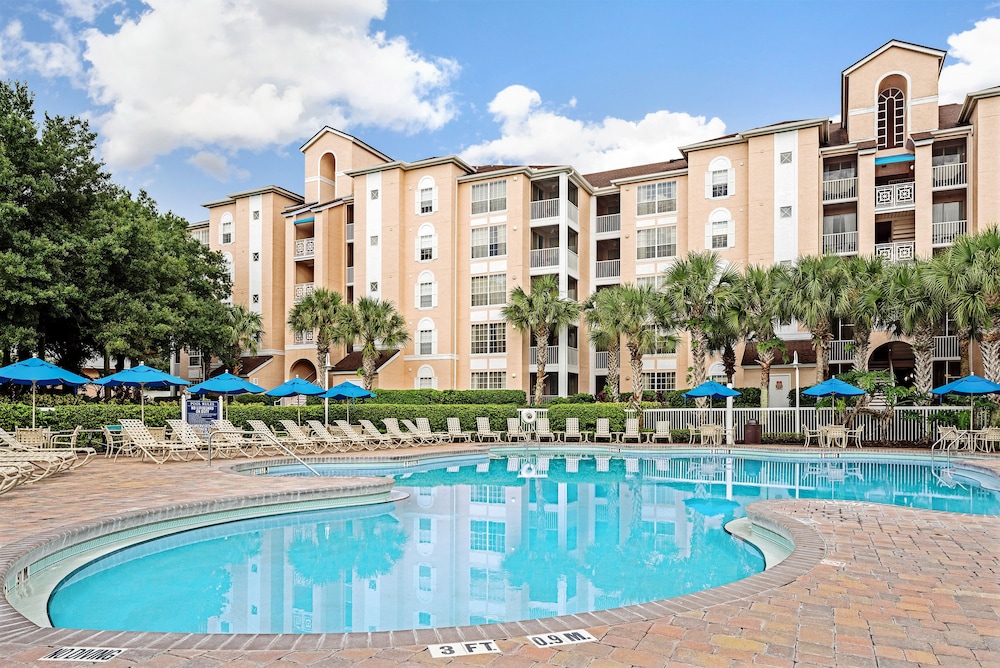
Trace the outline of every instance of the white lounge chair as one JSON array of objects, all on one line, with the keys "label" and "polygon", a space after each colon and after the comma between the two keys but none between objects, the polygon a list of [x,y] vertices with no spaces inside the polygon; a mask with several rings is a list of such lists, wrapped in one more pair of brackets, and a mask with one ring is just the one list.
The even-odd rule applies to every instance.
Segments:
[{"label": "white lounge chair", "polygon": [[610,431],[610,420],[607,418],[598,418],[593,436],[593,440],[595,443],[601,441],[613,442],[617,440],[616,434]]},{"label": "white lounge chair", "polygon": [[589,432],[581,431],[579,425],[579,419],[575,417],[570,417],[566,419],[566,429],[563,435],[563,440],[566,442],[574,441],[583,442],[589,440]]},{"label": "white lounge chair", "polygon": [[477,417],[477,437],[480,442],[488,440],[499,442],[501,439],[502,434],[493,430],[488,417]]},{"label": "white lounge chair", "polygon": [[673,444],[669,421],[656,421],[655,429],[656,430],[649,435],[650,442],[656,442],[665,441]]},{"label": "white lounge chair", "polygon": [[559,434],[556,432],[551,431],[549,418],[545,417],[540,417],[536,419],[535,428],[535,437],[540,442],[546,441],[557,442]]},{"label": "white lounge chair", "polygon": [[449,417],[446,419],[448,430],[448,434],[451,441],[471,441],[473,433],[462,429],[460,419],[456,417]]},{"label": "white lounge chair", "polygon": [[642,436],[639,427],[639,422],[638,418],[627,418],[625,421],[625,431],[620,435],[619,439],[621,443],[629,443],[627,442],[641,443]]},{"label": "white lounge chair", "polygon": [[521,427],[521,423],[520,418],[515,417],[507,418],[507,425],[506,440],[511,442],[516,441],[526,442],[528,439],[528,435]]}]

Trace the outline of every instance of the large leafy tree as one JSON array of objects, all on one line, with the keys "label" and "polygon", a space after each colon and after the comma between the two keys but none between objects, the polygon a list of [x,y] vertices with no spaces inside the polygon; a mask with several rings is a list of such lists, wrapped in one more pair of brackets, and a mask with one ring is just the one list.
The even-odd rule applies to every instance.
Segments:
[{"label": "large leafy tree", "polygon": [[621,286],[614,286],[597,291],[584,305],[585,315],[591,339],[599,346],[608,350],[608,373],[605,388],[605,393],[610,401],[617,401],[620,389],[621,338],[623,333],[623,313],[621,309],[623,294]]},{"label": "large leafy tree", "polygon": [[314,332],[316,351],[317,369],[321,379],[326,372],[327,360],[331,346],[338,343],[352,343],[353,337],[346,326],[350,320],[351,306],[345,303],[340,293],[324,288],[318,288],[298,302],[290,309],[287,324],[296,333]]},{"label": "large leafy tree", "polygon": [[884,259],[877,256],[852,256],[843,263],[844,279],[844,289],[840,296],[841,300],[840,315],[853,323],[853,370],[858,371],[866,371],[872,331],[885,327],[885,317],[888,311],[888,269]]},{"label": "large leafy tree", "polygon": [[929,276],[929,263],[922,261],[892,265],[888,273],[888,303],[892,305],[886,320],[894,334],[910,337],[914,358],[914,386],[917,392],[929,398],[933,380],[934,337],[937,327],[946,315],[945,299],[942,294],[932,289]]},{"label": "large leafy tree", "polygon": [[516,329],[521,332],[528,332],[534,336],[537,349],[537,370],[533,404],[540,403],[544,388],[548,341],[550,334],[578,321],[581,313],[581,306],[578,302],[560,296],[557,277],[553,275],[545,275],[533,281],[531,285],[531,292],[527,293],[519,286],[512,290],[507,303],[502,310],[502,317]]},{"label": "large leafy tree", "polygon": [[761,408],[769,406],[769,391],[771,367],[784,349],[784,341],[776,334],[776,324],[787,320],[786,296],[782,288],[787,284],[788,270],[782,265],[763,266],[750,264],[743,272],[736,294],[734,311],[740,314],[738,318],[740,329],[746,341],[754,344],[760,371]]},{"label": "large leafy tree", "polygon": [[831,255],[801,257],[790,275],[790,280],[784,290],[793,316],[811,332],[816,353],[816,376],[818,382],[827,379],[830,342],[833,338],[833,326],[835,319],[844,311],[841,307],[845,285],[844,273],[840,257]]},{"label": "large leafy tree", "polygon": [[733,269],[717,254],[711,251],[690,253],[676,262],[668,273],[664,293],[672,311],[676,316],[677,327],[689,334],[691,341],[691,381],[693,385],[701,384],[706,379],[706,358],[711,346],[710,340],[713,326],[717,321],[720,308],[729,298],[738,280],[738,273]]},{"label": "large leafy tree", "polygon": [[352,306],[343,311],[342,327],[343,335],[360,344],[362,355],[362,376],[365,389],[372,390],[377,369],[377,362],[381,350],[397,349],[405,345],[410,339],[405,320],[397,310],[392,302],[366,297],[362,297]]}]

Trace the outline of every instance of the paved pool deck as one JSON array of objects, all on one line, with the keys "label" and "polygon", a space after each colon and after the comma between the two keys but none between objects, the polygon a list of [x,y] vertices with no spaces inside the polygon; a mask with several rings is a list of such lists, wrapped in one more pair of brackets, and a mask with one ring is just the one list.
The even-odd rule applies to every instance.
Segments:
[{"label": "paved pool deck", "polygon": [[[483,626],[380,633],[221,636],[104,632],[38,628],[0,599],[0,666],[61,665],[37,661],[58,646],[126,647],[127,651],[106,666],[364,666],[487,666],[518,668],[542,665],[602,668],[626,666],[879,666],[1000,667],[1000,517],[973,516],[855,502],[784,499],[754,503],[749,510],[788,529],[796,541],[796,551],[776,568],[724,587],[661,602],[559,618]],[[156,464],[99,458],[81,469],[0,494],[0,575],[31,548],[99,521],[166,508],[209,506],[219,500],[237,501],[248,494],[247,479],[226,470],[234,461],[218,462],[210,469],[202,462]],[[286,498],[334,493],[339,488],[365,489],[370,478],[256,478],[251,492],[258,497]],[[503,653],[448,659],[431,658],[427,644],[494,638]],[[599,640],[556,649],[538,648],[525,639],[526,634],[582,628]],[[1000,472],[999,456],[976,464]],[[434,446],[423,451],[469,450],[462,446]]]}]

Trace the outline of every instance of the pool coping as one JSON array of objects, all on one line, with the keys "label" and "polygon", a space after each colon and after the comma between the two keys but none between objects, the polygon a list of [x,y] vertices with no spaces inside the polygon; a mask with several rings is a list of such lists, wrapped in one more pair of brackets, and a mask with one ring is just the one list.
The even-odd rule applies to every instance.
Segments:
[{"label": "pool coping", "polygon": [[[794,542],[794,548],[787,558],[768,570],[722,586],[674,598],[606,610],[532,620],[471,626],[458,626],[396,631],[319,634],[199,634],[103,631],[39,627],[19,613],[4,596],[0,598],[0,636],[10,642],[55,645],[96,645],[162,650],[185,649],[213,650],[262,649],[332,650],[359,648],[384,648],[454,642],[515,638],[534,634],[651,620],[745,599],[791,583],[817,566],[826,555],[826,543],[818,531],[801,521],[769,510],[767,506],[789,500],[762,500],[748,506],[745,513],[754,522]],[[0,547],[0,580],[6,584],[12,568],[40,548],[109,526],[123,527],[141,518],[182,514],[190,515],[219,510],[219,504],[248,507],[257,504],[286,502],[295,498],[320,498],[325,494],[334,497],[379,486],[376,478],[328,478],[332,484],[307,490],[268,492],[250,495],[231,495],[211,500],[163,505],[132,513],[105,516],[100,519],[64,525]],[[411,450],[357,457],[332,455],[308,458],[347,463],[351,460],[392,462],[419,457],[433,458],[486,452],[486,448],[442,448],[433,453]],[[699,449],[700,454],[736,454],[757,451],[810,454],[817,449],[767,447],[743,448],[737,447],[714,448],[712,453]],[[691,448],[688,443],[672,447],[632,448],[611,448],[615,454],[661,452]],[[928,458],[928,453],[868,450],[863,455],[891,454],[905,458]],[[227,472],[243,464],[257,465],[253,460],[223,467]],[[960,458],[966,465],[975,466],[972,459]],[[994,474],[993,468],[976,466]]]}]

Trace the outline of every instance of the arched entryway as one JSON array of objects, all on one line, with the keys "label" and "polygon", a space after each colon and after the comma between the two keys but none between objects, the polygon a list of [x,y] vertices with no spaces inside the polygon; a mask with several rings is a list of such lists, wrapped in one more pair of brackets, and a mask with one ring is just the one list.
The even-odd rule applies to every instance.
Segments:
[{"label": "arched entryway", "polygon": [[298,377],[305,380],[316,383],[322,387],[322,378],[317,378],[316,366],[312,361],[305,359],[300,359],[295,362],[290,369],[290,378]]},{"label": "arched entryway", "polygon": [[912,348],[909,343],[901,341],[891,341],[877,347],[870,353],[867,366],[867,370],[874,371],[884,370],[892,372],[898,385],[913,387],[914,356]]}]

